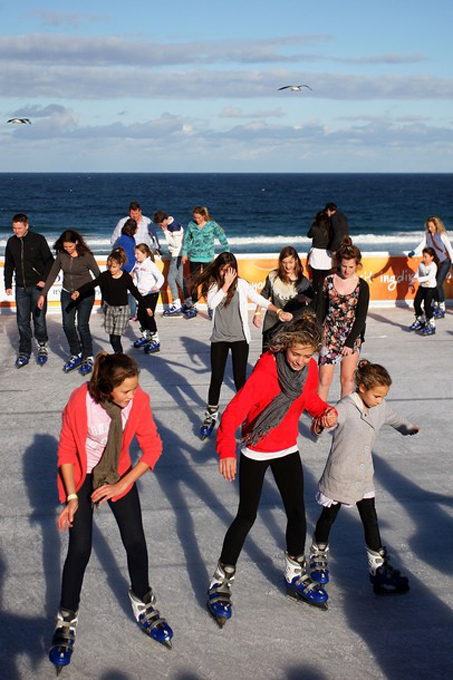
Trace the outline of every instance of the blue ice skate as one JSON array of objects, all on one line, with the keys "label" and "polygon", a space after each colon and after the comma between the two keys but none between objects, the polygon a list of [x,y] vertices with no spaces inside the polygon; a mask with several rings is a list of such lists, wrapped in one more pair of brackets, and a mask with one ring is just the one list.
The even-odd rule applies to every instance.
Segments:
[{"label": "blue ice skate", "polygon": [[313,581],[307,571],[307,566],[306,561],[303,555],[293,559],[286,554],[286,571],[285,576],[286,592],[288,596],[300,601],[302,601],[322,609],[327,609],[328,594],[317,582]]},{"label": "blue ice skate", "polygon": [[196,317],[198,313],[198,310],[194,307],[189,307],[184,313],[184,318],[187,319],[191,319]]},{"label": "blue ice skate", "polygon": [[80,375],[85,376],[92,372],[94,363],[93,357],[87,357],[82,363],[79,367],[78,371],[79,371]]},{"label": "blue ice skate", "polygon": [[389,558],[385,547],[381,547],[378,551],[373,551],[367,547],[369,570],[369,575],[370,581],[373,585],[374,594],[398,594],[407,592],[410,589],[407,577],[401,575],[400,571],[394,569],[389,563]]},{"label": "blue ice skate", "polygon": [[219,562],[216,570],[212,578],[208,592],[207,609],[214,619],[221,629],[232,616],[231,587],[235,574],[235,567],[229,565],[225,565]]},{"label": "blue ice skate", "polygon": [[145,335],[143,337],[138,339],[133,342],[133,347],[137,349],[140,349],[144,347],[149,343],[151,338],[149,336]]},{"label": "blue ice skate", "polygon": [[42,366],[46,364],[48,360],[48,352],[47,343],[43,342],[45,343],[38,343],[37,361],[38,365]]},{"label": "blue ice skate", "polygon": [[425,327],[425,323],[423,319],[421,317],[417,317],[415,321],[409,328],[410,331],[417,331],[421,330]]},{"label": "blue ice skate", "polygon": [[29,356],[24,354],[20,354],[17,358],[15,362],[15,366],[19,369],[29,364],[30,358]]},{"label": "blue ice skate", "polygon": [[60,609],[57,615],[57,624],[49,652],[49,660],[55,665],[57,677],[64,667],[70,664],[71,658],[73,652],[76,634],[76,629],[78,618],[78,613],[70,610]]},{"label": "blue ice skate", "polygon": [[310,550],[309,567],[310,577],[319,584],[324,585],[329,582],[329,574],[328,561],[327,557],[329,550],[329,544],[317,543],[313,540]]},{"label": "blue ice skate", "polygon": [[129,595],[135,619],[144,633],[156,641],[172,649],[173,631],[165,619],[161,617],[159,611],[154,607],[156,599],[151,588],[144,597],[143,601],[136,596],[130,588]]},{"label": "blue ice skate", "polygon": [[203,441],[210,436],[215,426],[217,420],[219,407],[217,406],[208,406],[205,412],[205,416],[202,424],[200,428],[200,436]]},{"label": "blue ice skate", "polygon": [[436,333],[436,329],[433,323],[429,321],[421,331],[421,335],[426,336],[433,335]]},{"label": "blue ice skate", "polygon": [[160,352],[160,342],[155,340],[151,340],[146,344],[144,348],[144,352],[147,354],[152,354]]},{"label": "blue ice skate", "polygon": [[169,308],[163,311],[163,317],[170,318],[181,318],[185,311],[186,310],[182,307],[178,307],[172,304]]},{"label": "blue ice skate", "polygon": [[79,355],[72,355],[70,359],[65,363],[63,367],[63,372],[68,373],[79,367],[82,363],[82,357]]}]

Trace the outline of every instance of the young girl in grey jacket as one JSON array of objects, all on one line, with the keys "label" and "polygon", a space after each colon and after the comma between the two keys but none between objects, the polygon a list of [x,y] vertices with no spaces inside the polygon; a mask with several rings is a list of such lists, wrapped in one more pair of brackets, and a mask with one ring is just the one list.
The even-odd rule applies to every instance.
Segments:
[{"label": "young girl in grey jacket", "polygon": [[[408,579],[390,566],[386,550],[381,541],[375,507],[374,472],[372,456],[372,450],[377,433],[384,424],[390,425],[404,435],[413,435],[420,431],[418,427],[401,416],[390,407],[385,400],[392,381],[386,369],[379,365],[361,359],[355,373],[356,391],[345,397],[337,404],[338,418],[333,434],[333,439],[327,462],[318,485],[317,501],[323,508],[314,533],[310,556],[310,571],[312,579],[324,585],[329,582],[329,574],[327,561],[329,533],[342,504],[349,508],[356,504],[364,529],[370,577],[375,593],[400,593],[409,590]],[[322,429],[315,420],[313,427],[315,434],[320,434]]]}]

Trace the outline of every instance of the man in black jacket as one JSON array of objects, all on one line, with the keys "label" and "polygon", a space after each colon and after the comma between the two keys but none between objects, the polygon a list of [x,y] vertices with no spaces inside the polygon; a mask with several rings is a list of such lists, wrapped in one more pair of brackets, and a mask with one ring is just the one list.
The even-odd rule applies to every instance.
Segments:
[{"label": "man in black jacket", "polygon": [[47,344],[48,338],[46,324],[46,304],[41,311],[37,306],[38,299],[54,260],[46,240],[42,235],[29,231],[28,217],[21,212],[13,216],[13,236],[9,238],[6,246],[4,271],[5,287],[7,295],[12,295],[12,279],[15,272],[17,322],[20,340],[19,347],[19,354],[16,360],[16,366],[20,368],[28,364],[32,350],[32,334],[30,317],[33,316],[35,338],[38,343],[38,363],[42,365],[47,361]]},{"label": "man in black jacket", "polygon": [[343,236],[349,236],[349,228],[347,216],[338,210],[336,204],[332,202],[326,204],[324,211],[326,212],[330,220],[332,235],[332,240],[330,246],[330,250],[335,253],[340,247]]}]

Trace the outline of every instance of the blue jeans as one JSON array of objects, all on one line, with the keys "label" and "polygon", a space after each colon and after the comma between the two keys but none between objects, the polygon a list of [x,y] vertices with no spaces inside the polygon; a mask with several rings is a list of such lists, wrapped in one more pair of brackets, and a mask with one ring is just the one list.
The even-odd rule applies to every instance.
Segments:
[{"label": "blue jeans", "polygon": [[167,275],[167,279],[170,289],[172,297],[172,302],[173,302],[181,297],[177,287],[183,293],[183,301],[189,297],[189,293],[187,287],[183,274],[182,256],[171,256]]},{"label": "blue jeans", "polygon": [[40,343],[46,343],[48,339],[46,324],[46,319],[47,303],[45,302],[42,310],[38,310],[37,303],[42,291],[35,286],[27,287],[16,287],[16,299],[17,321],[19,336],[19,353],[30,356],[32,351],[32,343],[31,345],[32,334],[30,317],[33,316],[34,333],[36,340]]},{"label": "blue jeans", "polygon": [[448,257],[439,264],[436,279],[437,283],[437,287],[435,299],[439,302],[445,302],[445,295],[443,289],[443,284],[448,273],[451,265],[451,261]]},{"label": "blue jeans", "polygon": [[[83,360],[93,355],[93,350],[92,339],[89,324],[90,316],[94,302],[95,296],[94,292],[86,296],[81,296],[75,304],[71,299],[71,294],[67,291],[61,290],[61,306],[63,327],[69,346],[71,355],[78,355],[81,351]],[[77,317],[77,329],[76,326],[76,315]]]}]

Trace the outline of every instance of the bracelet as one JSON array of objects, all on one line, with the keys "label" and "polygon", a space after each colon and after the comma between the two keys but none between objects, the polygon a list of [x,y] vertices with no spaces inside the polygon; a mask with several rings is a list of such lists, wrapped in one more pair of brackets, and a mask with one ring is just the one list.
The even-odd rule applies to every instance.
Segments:
[{"label": "bracelet", "polygon": [[69,502],[71,500],[78,500],[78,496],[77,493],[72,493],[67,496],[67,502]]},{"label": "bracelet", "polygon": [[261,316],[261,310],[257,310],[254,315],[259,316]]},{"label": "bracelet", "polygon": [[283,311],[284,310],[280,308],[278,310],[277,308],[276,314],[278,318],[279,316]]}]

